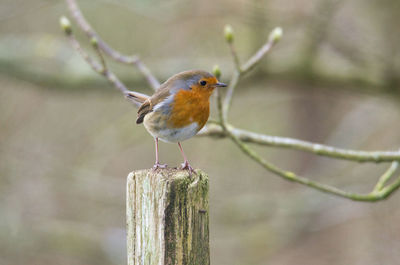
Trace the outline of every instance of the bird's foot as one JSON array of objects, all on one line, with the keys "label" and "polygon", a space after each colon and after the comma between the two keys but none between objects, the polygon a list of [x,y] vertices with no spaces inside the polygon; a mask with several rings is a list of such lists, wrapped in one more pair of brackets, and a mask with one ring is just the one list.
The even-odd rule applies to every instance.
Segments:
[{"label": "bird's foot", "polygon": [[158,162],[156,162],[153,167],[153,170],[162,169],[164,169],[168,167],[167,164],[161,164]]},{"label": "bird's foot", "polygon": [[192,167],[190,165],[188,161],[186,161],[181,164],[181,168],[180,169],[184,170],[188,170],[190,176],[193,174],[191,173],[195,174],[196,174],[196,173]]}]

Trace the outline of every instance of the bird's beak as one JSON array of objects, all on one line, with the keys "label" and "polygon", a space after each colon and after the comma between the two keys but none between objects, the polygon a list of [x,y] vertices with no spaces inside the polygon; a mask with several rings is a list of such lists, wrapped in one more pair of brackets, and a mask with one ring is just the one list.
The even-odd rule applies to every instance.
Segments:
[{"label": "bird's beak", "polygon": [[224,83],[219,82],[214,85],[216,87],[226,87],[228,86]]}]

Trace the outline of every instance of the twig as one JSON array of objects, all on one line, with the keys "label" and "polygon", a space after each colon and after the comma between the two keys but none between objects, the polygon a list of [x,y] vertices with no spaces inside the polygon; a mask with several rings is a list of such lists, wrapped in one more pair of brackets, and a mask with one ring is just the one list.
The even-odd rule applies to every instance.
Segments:
[{"label": "twig", "polygon": [[245,63],[241,68],[243,73],[245,73],[249,71],[255,67],[260,61],[270,50],[280,39],[282,35],[282,29],[280,28],[275,28],[270,34],[268,41]]},{"label": "twig", "polygon": [[385,185],[390,179],[398,168],[399,166],[399,162],[395,161],[397,162],[393,162],[390,167],[379,179],[377,183],[374,188],[374,191],[377,192],[381,191],[384,187]]},{"label": "twig", "polygon": [[384,188],[381,191],[374,193],[379,195],[376,196],[382,196],[382,199],[384,199],[386,198],[400,187],[400,177],[397,179],[391,184]]},{"label": "twig", "polygon": [[[400,161],[400,151],[362,151],[347,149],[343,149],[306,141],[291,138],[274,136],[260,134],[237,128],[227,123],[226,127],[228,127],[231,133],[241,141],[245,142],[274,147],[294,149],[308,152],[323,156],[340,159],[361,162],[373,162],[377,163],[384,162]],[[222,128],[220,124],[213,124],[213,126],[208,126],[207,130],[203,130],[200,136],[209,136],[223,138],[229,136]]]},{"label": "twig", "polygon": [[[223,114],[223,105],[221,93],[220,88],[216,88],[215,95],[216,93],[217,108],[219,121],[209,120],[208,123],[225,124],[225,118]],[[213,69],[213,73],[216,78],[219,79],[220,79],[221,75],[221,73],[220,69],[218,65],[215,65]],[[225,127],[221,126],[221,129],[224,130],[224,128]]]},{"label": "twig", "polygon": [[[279,27],[270,34],[268,42],[253,56],[241,67],[239,61],[232,43],[233,41],[233,31],[229,25],[225,30],[225,38],[229,44],[235,65],[235,71],[233,75],[221,110],[221,102],[220,95],[217,93],[217,104],[219,115],[219,121],[211,123],[206,129],[202,131],[201,135],[221,137],[228,137],[248,156],[269,171],[287,180],[299,183],[323,192],[358,201],[378,201],[386,198],[400,187],[400,177],[390,185],[385,187],[386,183],[395,173],[400,161],[400,152],[386,152],[380,151],[368,152],[342,149],[324,145],[289,138],[270,136],[237,129],[227,123],[227,114],[229,110],[234,90],[241,76],[256,66],[264,56],[280,38],[282,34],[282,30]],[[296,149],[311,152],[316,154],[335,158],[363,162],[393,162],[388,169],[379,179],[373,190],[367,194],[351,193],[332,186],[313,181],[305,177],[299,176],[292,172],[283,170],[262,158],[244,142],[248,142],[263,145]]]},{"label": "twig", "polygon": [[97,39],[93,38],[91,39],[91,43],[95,50],[100,60],[102,67],[103,67],[102,72],[108,71],[106,70],[108,69],[104,58],[101,51],[98,46],[98,42]]},{"label": "twig", "polygon": [[[227,133],[234,143],[248,156],[269,171],[287,180],[305,185],[321,191],[327,193],[333,194],[342,197],[357,201],[366,201],[373,202],[381,200],[386,198],[396,190],[400,187],[400,176],[396,181],[396,182],[379,191],[374,190],[370,193],[366,194],[361,194],[348,192],[329,185],[324,184],[310,180],[307,178],[299,176],[292,172],[283,170],[262,158],[253,150],[232,133],[230,129],[226,129]],[[386,175],[393,176],[394,171],[390,170],[395,162],[394,161],[392,165],[389,169],[381,178]]]},{"label": "twig", "polygon": [[228,87],[225,97],[223,105],[223,114],[224,120],[227,120],[228,116],[229,109],[231,105],[232,99],[234,92],[236,86],[239,81],[240,75],[241,75],[239,71],[236,69],[233,73],[230,81]]},{"label": "twig", "polygon": [[223,115],[225,120],[227,120],[229,109],[231,106],[232,99],[235,88],[239,81],[241,76],[245,74],[255,67],[260,61],[280,39],[282,35],[282,29],[278,27],[273,30],[270,34],[267,42],[242,66],[240,64],[239,59],[233,44],[234,37],[233,30],[228,24],[225,28],[225,38],[229,45],[234,61],[235,66],[235,70],[233,74],[227,90],[223,106]]},{"label": "twig", "polygon": [[229,45],[233,59],[234,59],[234,63],[237,71],[238,70],[239,72],[243,71],[241,69],[241,66],[239,58],[235,48],[233,44],[234,43],[229,43]]},{"label": "twig", "polygon": [[237,53],[233,43],[234,41],[234,33],[233,29],[231,25],[226,25],[224,29],[224,35],[225,39],[228,43],[233,59],[236,70],[240,72],[241,70],[241,64]]},{"label": "twig", "polygon": [[[72,46],[81,56],[89,65],[94,71],[102,75],[113,85],[124,94],[125,94],[129,91],[125,85],[121,82],[115,74],[108,70],[105,63],[100,51],[98,51],[98,55],[101,57],[102,64],[97,63],[89,54],[84,51],[79,43],[73,34],[69,20],[65,17],[61,17],[60,22],[61,25]],[[141,104],[137,102],[132,101],[138,108]],[[94,47],[96,46],[93,41],[92,44]]]},{"label": "twig", "polygon": [[119,62],[136,66],[146,79],[150,86],[155,90],[160,86],[160,83],[140,59],[137,55],[129,56],[124,55],[110,47],[107,43],[103,41],[86,20],[82,14],[75,0],[65,0],[73,17],[80,28],[85,32],[89,39],[96,39],[98,43],[98,47],[114,60]]}]

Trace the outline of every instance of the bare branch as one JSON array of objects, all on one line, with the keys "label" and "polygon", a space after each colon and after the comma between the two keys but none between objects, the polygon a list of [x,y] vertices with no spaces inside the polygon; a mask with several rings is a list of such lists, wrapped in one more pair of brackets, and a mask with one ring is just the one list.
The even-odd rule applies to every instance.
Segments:
[{"label": "bare branch", "polygon": [[102,72],[108,71],[107,70],[107,66],[104,58],[101,51],[98,46],[98,42],[97,39],[93,38],[91,39],[91,43],[95,50],[100,60],[102,67],[103,67]]},{"label": "bare branch", "polygon": [[[217,103],[218,117],[221,122],[216,122],[219,124],[225,124],[225,121],[223,113],[223,106],[221,94],[220,88],[216,88],[216,97]],[[213,69],[213,73],[216,78],[219,79],[220,79],[221,73],[220,69],[218,65],[215,65]],[[220,128],[224,129],[223,127]]]},{"label": "bare branch", "polygon": [[241,73],[237,70],[235,70],[232,75],[232,77],[229,83],[226,94],[224,99],[223,108],[223,116],[225,121],[227,120],[228,116],[229,108],[231,107],[232,99],[234,92],[236,86],[239,81]]},{"label": "bare branch", "polygon": [[255,67],[260,61],[270,50],[280,39],[282,35],[282,29],[278,27],[279,28],[276,28],[270,33],[268,41],[256,52],[256,54],[251,57],[241,68],[243,73],[245,73],[249,71]]},{"label": "bare branch", "polygon": [[[274,136],[256,133],[241,129],[236,128],[231,125],[227,124],[227,128],[229,128],[230,132],[241,141],[245,142],[274,147],[294,149],[313,153],[317,155],[346,160],[361,162],[373,162],[377,163],[384,162],[400,161],[400,151],[360,151],[348,149],[343,149],[306,141],[291,138]],[[222,128],[220,124],[213,124],[212,126],[208,126],[207,130],[203,130],[200,136],[210,136],[223,138],[229,136]]]},{"label": "bare branch", "polygon": [[386,198],[400,187],[400,177],[397,179],[391,184],[381,190],[382,191],[376,192],[376,193],[384,199]]},{"label": "bare branch", "polygon": [[234,62],[235,67],[237,71],[241,72],[241,66],[240,61],[233,43],[234,41],[234,33],[233,29],[231,25],[226,25],[224,29],[224,33],[225,39],[228,43]]},{"label": "bare branch", "polygon": [[[307,178],[299,176],[292,172],[283,170],[262,158],[253,150],[232,133],[230,129],[225,130],[234,143],[248,156],[269,171],[285,179],[290,181],[299,183],[318,190],[327,193],[357,201],[364,201],[373,202],[381,200],[386,198],[396,190],[400,187],[400,177],[392,184],[386,187],[379,191],[374,190],[370,193],[366,194],[353,193],[342,190],[332,186],[313,181]],[[393,162],[392,166],[384,174],[381,178],[389,178],[395,173],[391,168],[397,162]]]},{"label": "bare branch", "polygon": [[377,192],[381,191],[384,187],[385,185],[390,179],[399,167],[399,162],[395,161],[397,162],[393,162],[388,170],[381,176],[376,185],[374,188],[374,191]]},{"label": "bare branch", "polygon": [[[70,42],[72,47],[75,49],[94,71],[104,76],[110,83],[124,94],[125,94],[129,91],[125,85],[120,81],[116,75],[109,70],[107,68],[103,58],[99,50],[96,49],[102,61],[102,64],[100,64],[93,59],[89,54],[84,51],[79,43],[76,39],[71,29],[69,21],[65,16],[60,19],[60,23]],[[138,108],[141,104],[135,101],[132,101]],[[93,46],[96,47],[95,42],[91,42]]]},{"label": "bare branch", "polygon": [[85,32],[89,39],[96,39],[98,43],[98,47],[114,60],[119,62],[136,66],[146,79],[150,86],[155,90],[160,86],[159,82],[141,60],[136,55],[128,56],[124,55],[110,47],[107,43],[103,41],[86,20],[82,14],[75,0],[65,0],[73,17],[80,28]]},{"label": "bare branch", "polygon": [[267,42],[253,56],[242,66],[241,65],[237,54],[233,44],[234,39],[234,35],[232,27],[228,24],[225,28],[225,38],[229,45],[233,59],[234,59],[235,69],[228,87],[224,101],[223,108],[223,116],[225,120],[227,120],[229,109],[231,106],[232,98],[236,87],[242,75],[248,72],[259,63],[259,62],[282,37],[282,29],[278,27],[273,30],[270,34]]}]

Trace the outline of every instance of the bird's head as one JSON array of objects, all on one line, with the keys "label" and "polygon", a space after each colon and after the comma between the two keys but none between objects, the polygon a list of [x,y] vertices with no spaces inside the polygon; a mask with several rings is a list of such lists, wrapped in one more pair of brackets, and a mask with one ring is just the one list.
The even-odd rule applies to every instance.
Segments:
[{"label": "bird's head", "polygon": [[185,71],[177,74],[170,78],[167,82],[171,82],[175,88],[179,89],[190,90],[200,92],[206,92],[211,93],[217,87],[226,87],[227,85],[218,81],[216,77],[210,73],[202,70],[191,70],[189,71]]}]

